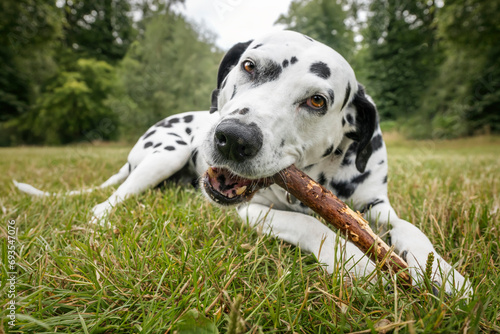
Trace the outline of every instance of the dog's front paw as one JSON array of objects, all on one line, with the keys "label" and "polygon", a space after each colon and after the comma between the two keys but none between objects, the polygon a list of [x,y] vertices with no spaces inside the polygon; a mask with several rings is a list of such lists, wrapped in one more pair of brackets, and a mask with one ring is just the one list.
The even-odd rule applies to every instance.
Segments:
[{"label": "dog's front paw", "polygon": [[[460,295],[466,298],[472,297],[473,291],[470,282],[440,256],[432,250],[432,255],[428,255],[431,253],[423,250],[419,250],[417,251],[405,251],[401,252],[401,256],[405,259],[409,266],[411,275],[415,285],[424,287],[426,280],[434,283],[439,287],[433,291],[436,295],[438,288],[444,285],[445,292],[450,295]],[[432,265],[431,267],[430,260],[432,260]]]},{"label": "dog's front paw", "polygon": [[106,202],[104,202],[95,206],[92,210],[92,217],[89,222],[89,224],[95,224],[102,225],[100,226],[111,228],[112,226],[107,220],[109,213],[112,207]]}]

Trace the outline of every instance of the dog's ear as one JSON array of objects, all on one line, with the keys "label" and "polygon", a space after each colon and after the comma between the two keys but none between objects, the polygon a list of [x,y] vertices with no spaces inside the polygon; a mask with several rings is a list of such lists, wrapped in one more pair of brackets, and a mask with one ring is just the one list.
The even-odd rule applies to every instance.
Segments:
[{"label": "dog's ear", "polygon": [[367,163],[372,153],[372,149],[371,140],[377,125],[378,119],[377,111],[375,106],[366,96],[363,86],[358,84],[358,90],[354,97],[352,104],[356,109],[356,132],[346,134],[346,136],[358,142],[356,159],[355,160],[355,164],[358,171],[362,173],[365,171]]},{"label": "dog's ear", "polygon": [[210,113],[216,112],[218,108],[217,101],[220,89],[224,80],[229,73],[238,62],[241,56],[249,46],[253,40],[249,40],[251,41],[236,44],[226,53],[221,62],[219,66],[217,78],[217,88],[212,92]]}]

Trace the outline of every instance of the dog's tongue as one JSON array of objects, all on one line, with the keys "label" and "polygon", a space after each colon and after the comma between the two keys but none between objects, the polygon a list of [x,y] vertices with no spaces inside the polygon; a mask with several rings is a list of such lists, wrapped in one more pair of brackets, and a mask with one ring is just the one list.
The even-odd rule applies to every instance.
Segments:
[{"label": "dog's tongue", "polygon": [[252,183],[252,180],[245,179],[231,174],[227,169],[219,168],[209,167],[207,171],[210,183],[214,190],[218,191],[219,193],[228,198],[233,198],[242,195]]}]

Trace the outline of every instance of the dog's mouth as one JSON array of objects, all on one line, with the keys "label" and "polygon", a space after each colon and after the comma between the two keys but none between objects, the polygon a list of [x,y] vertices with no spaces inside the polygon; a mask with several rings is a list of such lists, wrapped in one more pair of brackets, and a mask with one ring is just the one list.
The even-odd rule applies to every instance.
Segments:
[{"label": "dog's mouth", "polygon": [[209,167],[202,177],[201,182],[206,194],[207,194],[210,199],[219,204],[225,206],[236,205],[250,200],[259,189],[269,186],[272,182],[270,178],[258,179],[247,179],[236,175],[229,170],[224,168],[213,167]]}]

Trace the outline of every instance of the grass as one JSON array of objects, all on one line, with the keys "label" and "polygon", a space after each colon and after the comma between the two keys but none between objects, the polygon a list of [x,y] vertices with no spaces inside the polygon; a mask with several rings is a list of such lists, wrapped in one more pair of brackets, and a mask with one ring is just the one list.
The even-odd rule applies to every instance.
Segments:
[{"label": "grass", "polygon": [[[370,284],[362,280],[346,280],[340,275],[327,275],[312,256],[278,240],[259,234],[241,224],[234,212],[211,206],[195,189],[182,189],[172,184],[162,191],[152,190],[128,200],[112,213],[111,220],[116,227],[114,231],[103,228],[92,231],[87,223],[91,208],[108,197],[113,189],[72,197],[33,198],[15,191],[11,179],[33,184],[45,190],[62,191],[99,184],[122,166],[130,148],[117,145],[88,145],[57,148],[27,147],[0,149],[0,182],[1,236],[0,253],[2,265],[0,300],[3,306],[0,333],[166,333],[171,332],[188,333],[182,325],[193,321],[203,325],[208,334],[215,325],[222,334],[230,327],[232,332],[265,333],[370,333],[382,330],[400,333],[417,333],[500,332],[500,262],[499,256],[500,224],[500,139],[491,137],[443,142],[411,142],[389,135],[388,140],[390,166],[389,191],[392,203],[398,213],[421,228],[431,239],[440,253],[471,279],[476,293],[469,303],[452,296],[435,296],[422,288],[420,292],[403,290],[391,280]],[[8,220],[14,220],[17,228],[16,327],[8,326],[9,284],[8,278]]]}]

